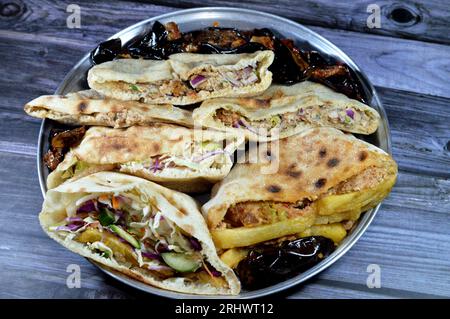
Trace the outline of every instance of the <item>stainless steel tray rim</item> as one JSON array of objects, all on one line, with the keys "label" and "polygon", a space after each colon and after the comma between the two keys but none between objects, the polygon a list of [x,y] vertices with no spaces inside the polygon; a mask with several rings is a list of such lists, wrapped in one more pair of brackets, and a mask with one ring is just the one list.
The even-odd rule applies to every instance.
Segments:
[{"label": "stainless steel tray rim", "polygon": [[[357,74],[366,89],[370,90],[372,107],[374,104],[383,121],[379,128],[381,135],[385,137],[383,141],[385,145],[380,147],[391,154],[391,143],[389,126],[386,113],[372,84],[356,63],[350,59],[347,55],[331,42],[315,32],[291,20],[268,13],[247,9],[220,7],[205,7],[200,8],[182,10],[168,13],[141,21],[122,30],[107,39],[111,39],[120,37],[124,43],[128,41],[127,36],[131,33],[135,33],[131,38],[148,30],[145,26],[150,27],[151,23],[157,20],[165,22],[169,19],[182,17],[191,14],[197,15],[197,19],[214,18],[220,22],[220,15],[233,14],[247,14],[271,19],[274,25],[267,25],[268,28],[276,29],[275,25],[289,25],[309,36],[295,38],[310,42],[319,41],[321,45],[320,50],[332,55],[348,64]],[[304,282],[330,266],[345,254],[358,240],[366,230],[376,215],[381,203],[371,210],[366,212],[360,219],[356,228],[344,240],[332,254],[321,262],[308,270],[288,280],[269,287],[253,291],[246,291],[236,296],[210,296],[187,294],[169,291],[156,288],[109,270],[95,263],[102,271],[119,281],[142,291],[170,298],[197,298],[204,299],[229,298],[251,298],[262,297],[282,291]],[[40,187],[45,198],[46,186],[43,168],[42,156],[44,152],[45,143],[44,132],[49,121],[43,119],[39,133],[37,163]],[[66,89],[73,77],[77,74],[80,67],[89,62],[90,53],[87,53],[68,73],[54,94],[64,94]],[[140,28],[139,32],[134,32]],[[252,23],[249,23],[251,29]]]}]

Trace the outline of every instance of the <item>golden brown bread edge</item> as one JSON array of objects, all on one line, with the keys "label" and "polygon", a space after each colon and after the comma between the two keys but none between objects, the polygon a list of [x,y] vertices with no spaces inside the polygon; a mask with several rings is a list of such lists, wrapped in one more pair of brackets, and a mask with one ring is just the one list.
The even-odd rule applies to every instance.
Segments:
[{"label": "golden brown bread edge", "polygon": [[[397,176],[397,166],[393,158],[382,150],[355,137],[332,128],[314,128],[293,136],[271,143],[271,147],[259,147],[258,152],[258,163],[237,163],[227,177],[214,187],[211,200],[201,208],[211,230],[217,227],[224,218],[229,207],[237,203],[249,201],[270,201],[294,203],[303,199],[308,199],[312,201],[327,193],[330,189],[371,167],[380,167],[386,170],[387,174]],[[265,174],[261,172],[270,172],[273,164],[278,163],[278,168],[270,174]]]}]

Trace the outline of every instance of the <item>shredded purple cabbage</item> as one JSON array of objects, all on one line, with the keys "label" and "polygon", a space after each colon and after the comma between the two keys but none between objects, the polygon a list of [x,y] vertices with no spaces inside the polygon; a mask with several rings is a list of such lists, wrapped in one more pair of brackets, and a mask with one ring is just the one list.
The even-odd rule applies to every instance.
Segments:
[{"label": "shredded purple cabbage", "polygon": [[97,202],[98,201],[93,200],[89,200],[81,204],[78,208],[76,212],[78,214],[84,213],[88,213],[94,211],[98,211]]},{"label": "shredded purple cabbage", "polygon": [[84,226],[84,224],[70,224],[63,226],[59,226],[54,230],[59,231],[68,231],[70,232],[75,231]]},{"label": "shredded purple cabbage", "polygon": [[211,274],[215,277],[221,277],[222,275],[222,273],[214,269],[210,269]]},{"label": "shredded purple cabbage", "polygon": [[68,217],[65,219],[67,222],[74,223],[84,223],[84,220],[82,218],[78,217]]},{"label": "shredded purple cabbage", "polygon": [[196,251],[201,251],[202,249],[200,242],[195,238],[194,237],[190,237],[189,240],[190,243],[192,248]]}]

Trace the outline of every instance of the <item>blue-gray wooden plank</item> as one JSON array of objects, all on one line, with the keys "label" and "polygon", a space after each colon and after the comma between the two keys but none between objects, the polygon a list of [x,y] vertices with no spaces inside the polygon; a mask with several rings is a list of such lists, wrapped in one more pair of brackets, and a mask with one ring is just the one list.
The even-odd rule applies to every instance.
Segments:
[{"label": "blue-gray wooden plank", "polygon": [[[400,38],[312,26],[311,29],[324,36],[341,48],[360,66],[374,84],[379,86],[446,97],[450,97],[450,71],[448,67],[450,60],[450,46],[438,44]],[[55,59],[55,64],[60,62],[58,58],[47,51],[46,43],[66,43],[70,49],[78,44],[83,53],[93,48],[96,44],[122,29],[137,22],[162,13],[174,11],[176,9],[141,2],[107,1],[80,1],[81,15],[81,28],[69,29],[66,25],[67,14],[66,9],[68,4],[73,4],[71,0],[56,1],[52,0],[31,0],[26,3],[28,10],[22,15],[0,21],[0,37],[35,40],[41,43],[32,48],[39,54]],[[427,12],[433,12],[433,19],[421,21],[425,23],[436,20],[449,24],[450,19],[443,19],[441,15],[449,14],[448,10],[440,10],[442,3],[437,1],[421,5],[420,1],[415,1],[415,5],[423,8],[432,7]],[[291,5],[291,12],[305,16],[308,6]],[[330,1],[324,8],[334,5],[338,13],[343,14],[343,5]],[[449,27],[441,26],[436,33],[440,33],[443,38],[448,37]],[[348,3],[347,15],[341,19],[351,20],[351,15],[355,13]],[[256,1],[253,5],[268,11],[264,2]],[[309,11],[313,14],[320,10],[320,4],[315,7],[311,4]],[[277,4],[281,9],[274,12],[284,12],[282,4]],[[404,32],[407,28],[399,26],[399,33]],[[386,5],[385,0],[379,5]],[[356,9],[361,10],[360,3]],[[333,12],[326,8],[328,13]]]}]

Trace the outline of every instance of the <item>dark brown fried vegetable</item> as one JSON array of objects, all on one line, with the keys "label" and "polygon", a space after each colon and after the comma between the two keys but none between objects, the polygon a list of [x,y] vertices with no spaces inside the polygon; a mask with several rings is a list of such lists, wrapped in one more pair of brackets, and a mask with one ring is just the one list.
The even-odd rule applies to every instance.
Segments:
[{"label": "dark brown fried vegetable", "polygon": [[83,126],[74,129],[68,130],[52,130],[50,134],[50,148],[44,156],[44,162],[50,170],[55,170],[59,163],[63,161],[65,154],[73,147],[79,144],[85,133],[87,129]]},{"label": "dark brown fried vegetable", "polygon": [[260,50],[274,50],[275,58],[269,69],[273,74],[273,83],[289,85],[308,80],[321,83],[352,98],[365,102],[365,95],[356,76],[347,65],[326,57],[322,53],[308,49],[301,49],[295,45],[292,39],[280,39],[270,30],[266,28],[243,31],[231,28],[210,27],[185,33],[181,33],[176,23],[170,22],[164,25],[157,21],[153,25],[152,30],[140,38],[131,43],[124,48],[121,47],[120,39],[109,40],[100,44],[92,53],[91,57],[94,63],[101,63],[118,58],[167,59],[171,54],[185,52],[208,54],[226,54],[251,53]]},{"label": "dark brown fried vegetable", "polygon": [[113,39],[100,43],[91,53],[91,59],[94,64],[100,64],[114,59],[121,53],[122,49],[121,38]]},{"label": "dark brown fried vegetable", "polygon": [[244,288],[249,289],[256,289],[266,287],[283,281],[293,277],[311,268],[332,253],[335,248],[333,241],[327,238],[320,236],[310,236],[291,241],[285,241],[279,244],[265,245],[260,245],[251,250],[246,258],[240,262],[236,270],[239,277]]}]

